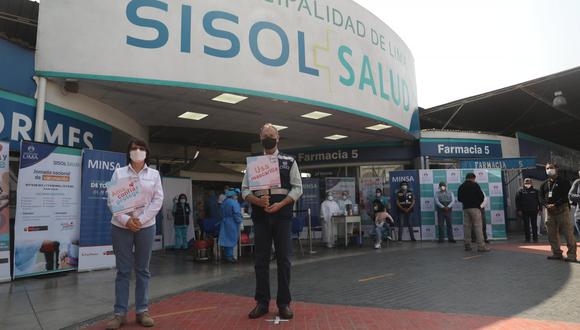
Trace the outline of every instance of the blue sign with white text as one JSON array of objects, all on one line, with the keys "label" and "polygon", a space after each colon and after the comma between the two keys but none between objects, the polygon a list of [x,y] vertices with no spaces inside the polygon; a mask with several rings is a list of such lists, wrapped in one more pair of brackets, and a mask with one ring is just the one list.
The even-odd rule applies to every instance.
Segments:
[{"label": "blue sign with white text", "polygon": [[[112,128],[108,125],[80,114],[46,103],[45,121],[43,142],[76,148],[103,149],[109,149],[111,144]],[[0,140],[10,141],[10,150],[19,151],[19,141],[30,141],[34,139],[36,107],[34,99],[24,97],[11,93],[0,91]]]},{"label": "blue sign with white text", "polygon": [[489,158],[491,157],[498,158],[502,157],[501,141],[491,140],[473,140],[451,139],[420,139],[421,151],[421,155],[439,158]]},{"label": "blue sign with white text", "polygon": [[316,178],[302,178],[303,193],[298,202],[298,210],[304,210],[311,209],[311,216],[319,216],[320,212],[320,203],[321,205],[320,196],[320,179]]},{"label": "blue sign with white text", "polygon": [[488,169],[492,168],[509,169],[532,169],[536,167],[536,158],[528,157],[530,158],[509,158],[487,159],[461,160],[460,163],[460,168],[469,169]]},{"label": "blue sign with white text", "polygon": [[111,213],[107,204],[107,200],[106,183],[110,181],[115,169],[126,165],[126,155],[122,153],[85,149],[83,152],[82,175],[81,206],[80,241],[80,247],[91,246],[98,246],[111,245]]}]

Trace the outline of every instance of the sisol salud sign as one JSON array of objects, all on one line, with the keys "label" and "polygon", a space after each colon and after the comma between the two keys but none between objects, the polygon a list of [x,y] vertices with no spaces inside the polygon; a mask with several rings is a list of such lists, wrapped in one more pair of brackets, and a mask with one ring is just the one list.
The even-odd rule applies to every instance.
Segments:
[{"label": "sisol salud sign", "polygon": [[387,122],[404,130],[409,130],[414,112],[418,109],[414,61],[411,51],[397,34],[370,12],[351,0],[286,1],[272,0],[213,0],[209,1],[113,0],[52,0],[40,2],[36,68],[38,74],[51,77],[70,77],[209,89],[281,99],[330,108]]}]

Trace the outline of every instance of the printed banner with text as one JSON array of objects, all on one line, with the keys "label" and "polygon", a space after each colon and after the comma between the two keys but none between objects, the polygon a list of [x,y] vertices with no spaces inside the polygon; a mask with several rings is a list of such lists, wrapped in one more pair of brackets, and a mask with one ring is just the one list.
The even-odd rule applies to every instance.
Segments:
[{"label": "printed banner with text", "polygon": [[81,206],[80,241],[79,263],[78,270],[83,271],[102,268],[110,268],[115,266],[115,257],[112,250],[111,231],[111,213],[107,204],[107,185],[116,169],[126,165],[126,154],[105,151],[84,149],[83,154]]},{"label": "printed banner with text", "polygon": [[18,178],[14,246],[14,277],[24,277],[76,269],[78,264],[81,181],[81,150],[53,145],[28,142],[21,142],[19,178]]},{"label": "printed banner with text", "polygon": [[10,280],[10,231],[9,208],[9,196],[10,192],[9,187],[9,142],[0,142],[0,282]]}]

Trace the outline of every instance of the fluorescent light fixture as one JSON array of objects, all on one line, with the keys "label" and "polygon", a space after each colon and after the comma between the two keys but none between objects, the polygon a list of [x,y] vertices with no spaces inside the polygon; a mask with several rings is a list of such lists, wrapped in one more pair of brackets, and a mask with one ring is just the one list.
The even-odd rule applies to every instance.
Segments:
[{"label": "fluorescent light fixture", "polygon": [[316,120],[324,118],[332,115],[333,114],[317,111],[313,111],[315,112],[308,113],[301,116],[302,117]]},{"label": "fluorescent light fixture", "polygon": [[379,124],[371,126],[365,128],[371,130],[377,131],[390,128],[392,127],[391,125]]},{"label": "fluorescent light fixture", "polygon": [[310,178],[311,176],[311,174],[309,173],[302,172],[301,175],[302,178]]},{"label": "fluorescent light fixture", "polygon": [[208,116],[207,114],[198,113],[194,112],[186,112],[178,116],[178,118],[193,120],[200,120]]},{"label": "fluorescent light fixture", "polygon": [[348,137],[348,136],[337,134],[333,134],[335,135],[328,136],[323,138],[330,140],[338,140],[343,139]]},{"label": "fluorescent light fixture", "polygon": [[275,124],[271,125],[276,128],[279,131],[289,128],[287,126],[277,125],[273,125]]},{"label": "fluorescent light fixture", "polygon": [[231,104],[236,104],[248,98],[248,97],[232,94],[226,93],[224,93],[212,99],[212,100],[215,101]]}]

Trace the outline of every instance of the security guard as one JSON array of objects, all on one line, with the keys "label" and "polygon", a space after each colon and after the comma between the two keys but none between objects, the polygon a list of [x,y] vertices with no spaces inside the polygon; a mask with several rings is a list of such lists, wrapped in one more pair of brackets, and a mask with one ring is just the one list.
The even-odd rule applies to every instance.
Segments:
[{"label": "security guard", "polygon": [[289,288],[290,280],[290,271],[291,265],[289,257],[289,245],[291,241],[291,231],[293,206],[302,194],[302,182],[298,167],[294,159],[290,156],[279,153],[277,147],[279,140],[278,130],[271,124],[265,124],[260,131],[260,138],[265,155],[272,155],[278,158],[281,181],[281,188],[255,191],[250,190],[247,170],[242,183],[242,195],[244,199],[253,205],[252,219],[254,223],[255,239],[255,269],[256,283],[255,298],[257,305],[249,314],[249,318],[254,319],[261,317],[269,312],[270,293],[269,270],[272,240],[274,242],[277,260],[277,275],[278,280],[277,303],[280,319],[290,319],[294,316],[290,306],[291,297]]},{"label": "security guard", "polygon": [[398,241],[402,240],[403,225],[405,221],[409,230],[410,237],[412,241],[416,241],[414,234],[412,225],[410,221],[415,203],[415,198],[413,192],[409,188],[409,183],[406,181],[402,181],[400,185],[400,189],[396,193],[396,202],[398,214],[398,218],[399,222],[398,225],[399,229],[398,234]]}]

